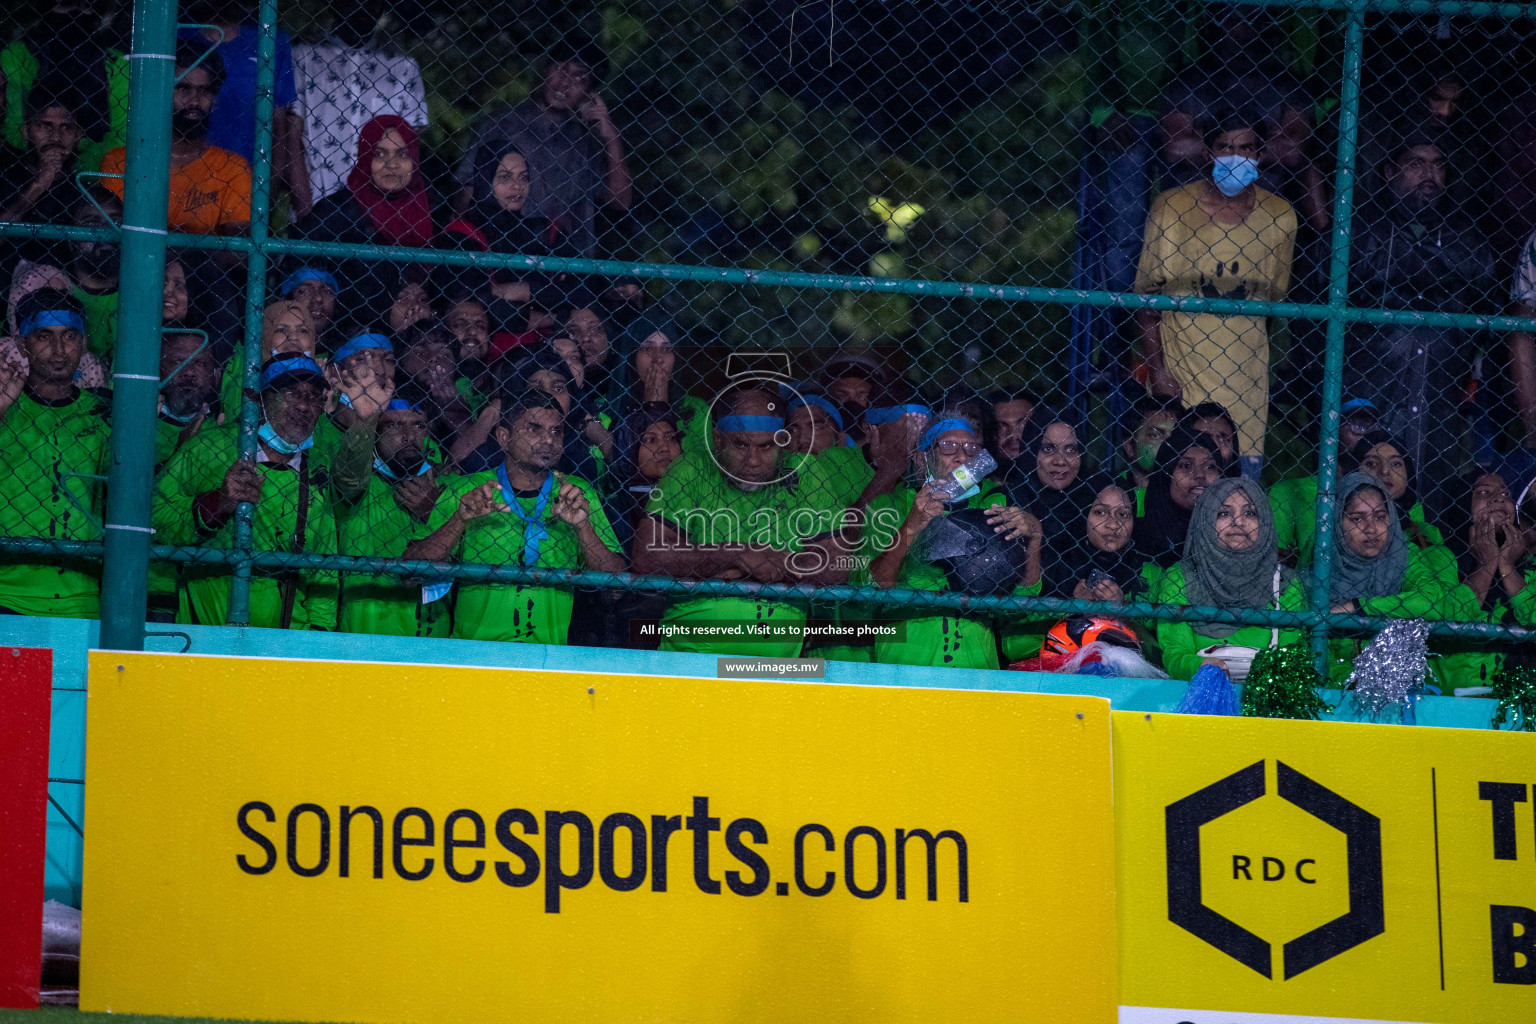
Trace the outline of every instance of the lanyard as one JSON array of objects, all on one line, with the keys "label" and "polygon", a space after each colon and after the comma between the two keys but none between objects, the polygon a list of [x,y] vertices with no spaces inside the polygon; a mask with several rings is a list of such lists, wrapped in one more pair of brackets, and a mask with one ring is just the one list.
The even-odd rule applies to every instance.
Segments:
[{"label": "lanyard", "polygon": [[505,505],[524,522],[524,544],[521,567],[534,567],[538,564],[540,544],[550,533],[542,520],[551,494],[554,477],[552,472],[548,474],[537,496],[532,513],[524,511],[510,484],[505,463],[496,469]]}]

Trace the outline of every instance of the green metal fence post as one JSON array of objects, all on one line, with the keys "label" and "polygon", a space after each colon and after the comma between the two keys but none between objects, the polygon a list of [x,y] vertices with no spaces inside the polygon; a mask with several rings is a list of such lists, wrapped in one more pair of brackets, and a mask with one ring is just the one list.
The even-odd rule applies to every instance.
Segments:
[{"label": "green metal fence post", "polygon": [[162,282],[166,249],[170,151],[170,101],[174,81],[175,0],[135,0],[133,16],[122,234],[118,341],[114,365],[111,452],[106,501],[100,644],[105,649],[142,650],[146,615],[155,432],[158,404]]},{"label": "green metal fence post", "polygon": [[[1365,3],[1356,0],[1347,10],[1340,112],[1340,130],[1328,298],[1329,314],[1327,330],[1318,473],[1318,493],[1311,607],[1320,616],[1328,615],[1331,605],[1329,593],[1331,566],[1338,439],[1342,386],[1351,229],[1363,55]],[[1326,676],[1329,627],[1327,618],[1321,618],[1311,631],[1312,650],[1320,671]]]},{"label": "green metal fence post", "polygon": [[[256,124],[252,174],[252,192],[243,375],[244,390],[255,390],[260,363],[260,346],[267,265],[266,246],[270,211],[276,22],[276,0],[264,0],[259,4],[256,99]],[[235,563],[228,620],[230,625],[248,625],[250,614],[249,596],[252,565],[248,558]],[[258,411],[254,402],[241,401],[239,449],[241,459],[254,460],[257,447]],[[236,513],[235,550],[248,557],[253,548],[253,505],[243,502]]]}]

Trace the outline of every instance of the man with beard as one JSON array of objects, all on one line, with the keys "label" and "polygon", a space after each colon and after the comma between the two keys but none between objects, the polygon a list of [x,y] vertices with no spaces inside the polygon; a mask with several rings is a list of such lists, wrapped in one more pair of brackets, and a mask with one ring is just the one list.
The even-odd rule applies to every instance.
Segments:
[{"label": "man with beard", "polygon": [[[24,124],[25,152],[0,162],[0,221],[58,224],[67,223],[80,193],[73,180],[77,162],[77,148],[83,136],[76,112],[83,102],[78,96],[45,91],[39,86],[29,94],[27,116]],[[20,238],[0,241],[0,276],[11,274],[18,258],[61,266],[68,248],[60,242]]]},{"label": "man with beard", "polygon": [[[1452,174],[1437,136],[1416,130],[1402,135],[1381,170],[1382,189],[1356,214],[1350,273],[1352,305],[1460,313],[1489,308],[1495,263],[1484,235],[1446,191]],[[1442,485],[1456,479],[1463,421],[1457,414],[1462,386],[1478,353],[1465,330],[1427,326],[1358,324],[1351,329],[1346,352],[1344,393],[1368,399],[1383,412],[1380,425],[1409,446],[1404,454],[1417,467],[1425,488],[1420,497],[1432,519],[1446,507]]]},{"label": "man with beard", "polygon": [[[116,241],[73,241],[68,244],[70,255],[68,266],[76,283],[74,294],[84,313],[87,345],[90,352],[109,361],[116,347],[119,299],[120,248]],[[78,198],[72,212],[73,225],[81,227],[107,227],[121,221],[122,205],[117,196],[94,187],[90,198]]]},{"label": "man with beard", "polygon": [[211,407],[217,401],[220,370],[204,337],[199,333],[189,331],[163,334],[160,357],[160,412],[157,424],[156,449],[156,467],[162,466],[218,413]]},{"label": "man with beard", "polygon": [[[108,399],[76,386],[74,378],[85,352],[85,323],[78,304],[65,292],[43,288],[21,299],[18,310],[18,330],[24,362],[0,356],[0,535],[78,541],[99,540],[102,496],[98,480],[109,460]],[[0,557],[0,613],[92,619],[99,613],[100,564],[57,558],[18,555]]]},{"label": "man with beard", "polygon": [[[357,479],[339,471],[335,476],[340,553],[362,557],[399,558],[411,543],[428,537],[428,523],[443,489],[437,482],[437,470],[427,458],[427,418],[410,402],[395,397],[376,417],[361,420],[357,430],[372,441],[373,459],[366,476]],[[343,573],[338,628],[349,632],[411,636],[448,636],[450,625],[447,596],[450,581],[404,580],[398,576]]]},{"label": "man with beard", "polygon": [[[175,63],[177,79],[172,94],[172,132],[168,224],[169,230],[199,234],[243,235],[250,225],[251,169],[243,157],[207,142],[208,119],[224,79],[224,66],[217,51],[207,54],[197,45],[182,41],[177,47]],[[106,153],[101,166],[103,174],[124,174],[127,149],[118,147]],[[121,199],[124,185],[121,178],[104,178],[102,183]]]},{"label": "man with beard", "polygon": [[[505,459],[496,469],[447,479],[429,521],[430,535],[407,546],[402,558],[543,569],[583,569],[613,573],[624,572],[625,560],[594,486],[582,479],[553,472],[564,448],[565,416],[554,397],[529,389],[510,404],[494,434]],[[573,602],[571,590],[542,585],[459,583],[452,634],[456,638],[551,644],[567,643]]]},{"label": "man with beard", "polygon": [[1014,462],[1021,456],[1024,430],[1038,401],[1035,397],[1025,392],[1000,390],[993,393],[990,397],[994,434],[994,442],[992,446],[1004,476],[1010,475]]},{"label": "man with beard", "polygon": [[[786,453],[780,442],[787,436],[784,399],[750,384],[730,389],[713,404],[710,447],[685,453],[653,488],[647,507],[648,517],[637,526],[634,554],[636,572],[692,579],[746,580],[768,583],[839,583],[848,575],[834,538],[836,510],[829,499],[835,490],[814,457]],[[734,655],[796,657],[801,653],[806,604],[780,599],[730,596],[675,599],[662,621],[663,626],[739,625],[783,627],[783,635],[665,635],[660,649]]]},{"label": "man with beard", "polygon": [[[256,550],[325,554],[336,553],[336,526],[329,475],[309,458],[315,427],[322,413],[327,389],[323,371],[310,357],[301,354],[276,353],[262,369],[258,381],[261,420],[254,460],[239,457],[239,422],[206,427],[172,456],[156,483],[151,523],[164,543],[233,548],[237,511],[242,503],[254,504],[253,537]],[[250,624],[257,627],[331,630],[336,626],[337,574],[326,570],[275,572],[257,570],[250,583]],[[229,613],[231,572],[228,565],[187,565],[177,622],[225,624]],[[342,447],[334,462],[336,472],[355,477],[364,472],[344,461],[346,452],[367,460],[369,450],[361,444]],[[368,415],[374,415],[389,397],[357,389],[349,398]]]},{"label": "man with beard", "polygon": [[3,142],[17,150],[28,148],[24,126],[39,91],[46,95],[58,84],[67,84],[83,103],[74,110],[84,137],[98,141],[122,130],[126,118],[125,97],[119,94],[127,79],[123,56],[127,41],[120,26],[127,20],[113,17],[103,31],[100,15],[84,0],[57,0],[24,33],[0,50],[0,86],[3,90]]},{"label": "man with beard", "polygon": [[455,178],[462,187],[458,208],[468,209],[483,148],[509,144],[525,157],[533,186],[522,215],[560,223],[570,245],[581,255],[590,255],[596,242],[595,217],[600,206],[626,212],[633,202],[632,183],[622,140],[593,81],[605,63],[604,56],[585,40],[562,40],[547,52],[542,85],[532,98],[512,108],[486,114],[478,123],[474,141],[455,171]]}]

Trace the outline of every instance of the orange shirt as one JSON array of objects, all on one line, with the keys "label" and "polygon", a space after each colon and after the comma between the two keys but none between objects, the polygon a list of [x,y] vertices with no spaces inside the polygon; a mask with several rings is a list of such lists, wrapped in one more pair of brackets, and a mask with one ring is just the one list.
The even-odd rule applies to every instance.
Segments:
[{"label": "orange shirt", "polygon": [[[218,234],[230,225],[247,223],[250,218],[251,177],[248,164],[241,156],[211,145],[198,158],[184,165],[171,168],[168,215],[168,230],[200,234]],[[108,152],[102,160],[101,171],[105,174],[123,174],[125,162],[125,147],[118,147]],[[122,199],[125,183],[119,178],[100,179],[104,186]]]}]

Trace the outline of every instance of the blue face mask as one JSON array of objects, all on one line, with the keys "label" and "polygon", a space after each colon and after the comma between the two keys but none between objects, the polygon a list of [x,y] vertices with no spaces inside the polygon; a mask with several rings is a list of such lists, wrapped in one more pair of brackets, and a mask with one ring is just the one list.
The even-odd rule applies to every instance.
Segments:
[{"label": "blue face mask", "polygon": [[299,443],[291,442],[279,436],[269,422],[263,422],[258,429],[258,439],[270,448],[284,455],[290,456],[311,448],[315,442],[312,434]]},{"label": "blue face mask", "polygon": [[1217,187],[1225,196],[1234,197],[1256,182],[1259,176],[1258,161],[1254,158],[1236,155],[1216,156],[1212,173],[1212,178]]}]

